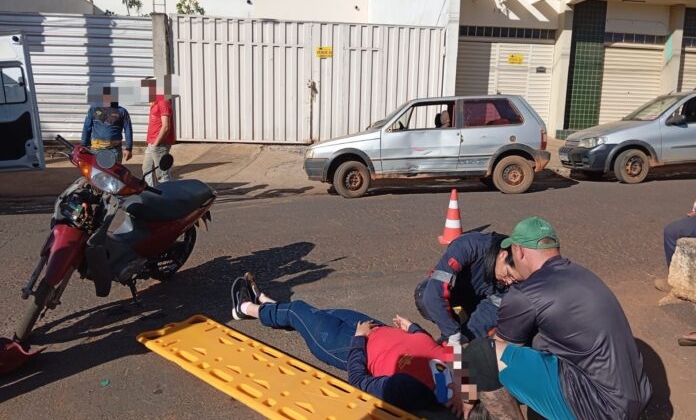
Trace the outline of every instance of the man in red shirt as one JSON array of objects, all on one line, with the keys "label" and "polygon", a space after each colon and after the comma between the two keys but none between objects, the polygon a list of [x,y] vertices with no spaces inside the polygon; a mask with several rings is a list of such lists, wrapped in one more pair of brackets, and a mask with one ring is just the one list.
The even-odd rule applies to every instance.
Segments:
[{"label": "man in red shirt", "polygon": [[431,408],[448,403],[452,397],[452,376],[453,348],[440,345],[418,325],[398,315],[394,319],[394,327],[388,326],[359,312],[347,309],[318,309],[301,300],[284,303],[276,302],[261,292],[250,273],[237,279],[232,284],[233,319],[258,318],[263,325],[275,328],[290,328],[298,331],[315,357],[330,365],[348,372],[348,380],[350,384],[404,410],[415,410]]},{"label": "man in red shirt", "polygon": [[[171,147],[175,142],[175,133],[172,107],[170,102],[164,98],[164,94],[157,94],[157,83],[156,79],[144,79],[140,86],[148,88],[148,99],[150,104],[150,108],[148,128],[146,140],[148,145],[144,155],[142,167],[143,173],[146,174],[159,166],[160,159],[165,155],[169,153]],[[170,180],[170,170],[162,171],[158,169],[155,172],[156,177],[151,173],[145,176],[145,180],[149,186],[154,186],[161,182],[165,182]]]}]

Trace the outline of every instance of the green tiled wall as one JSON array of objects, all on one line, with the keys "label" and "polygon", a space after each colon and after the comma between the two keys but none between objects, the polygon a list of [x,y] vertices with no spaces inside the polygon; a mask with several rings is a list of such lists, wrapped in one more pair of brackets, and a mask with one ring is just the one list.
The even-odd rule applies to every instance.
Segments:
[{"label": "green tiled wall", "polygon": [[559,134],[567,135],[566,131],[580,130],[597,124],[599,119],[599,110],[604,59],[604,41],[606,14],[606,2],[597,0],[590,0],[575,4],[573,18],[573,34],[571,42],[571,53],[565,115],[565,130],[559,130]]}]

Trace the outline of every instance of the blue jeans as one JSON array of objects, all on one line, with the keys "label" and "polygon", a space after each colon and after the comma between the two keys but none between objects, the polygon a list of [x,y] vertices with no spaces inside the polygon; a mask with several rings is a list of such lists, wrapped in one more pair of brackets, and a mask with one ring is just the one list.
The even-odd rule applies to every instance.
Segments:
[{"label": "blue jeans", "polygon": [[[265,326],[276,328],[289,328],[298,331],[306,343],[312,354],[320,360],[330,365],[343,370],[347,370],[347,361],[352,339],[358,322],[363,321],[374,320],[366,315],[356,311],[344,309],[330,309],[326,310],[318,309],[303,301],[299,300],[288,303],[268,303],[260,305],[259,314],[259,320]],[[383,323],[375,321],[379,324]]]},{"label": "blue jeans", "polygon": [[[158,146],[148,145],[144,155],[142,167],[143,174],[145,174],[154,168],[159,166],[160,159],[166,154],[169,153],[170,146]],[[162,171],[158,168],[155,172],[145,176],[145,180],[148,185],[154,187],[159,183],[169,181],[170,179],[170,170]]]},{"label": "blue jeans", "polygon": [[664,229],[664,248],[667,266],[668,270],[669,268],[671,260],[676,248],[676,243],[679,238],[686,237],[696,237],[696,217],[686,217],[669,223]]}]

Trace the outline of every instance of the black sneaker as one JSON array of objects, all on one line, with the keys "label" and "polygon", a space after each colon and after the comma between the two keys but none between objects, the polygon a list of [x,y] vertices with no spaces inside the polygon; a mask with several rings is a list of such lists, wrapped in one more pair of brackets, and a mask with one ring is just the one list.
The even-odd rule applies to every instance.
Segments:
[{"label": "black sneaker", "polygon": [[260,304],[260,297],[262,293],[260,289],[257,285],[254,277],[251,272],[246,272],[244,275],[248,288],[251,292],[253,296],[253,302],[256,304]]},{"label": "black sneaker", "polygon": [[245,278],[239,277],[233,281],[231,288],[232,308],[232,317],[236,320],[248,319],[253,318],[241,312],[241,305],[246,302],[253,302]]}]

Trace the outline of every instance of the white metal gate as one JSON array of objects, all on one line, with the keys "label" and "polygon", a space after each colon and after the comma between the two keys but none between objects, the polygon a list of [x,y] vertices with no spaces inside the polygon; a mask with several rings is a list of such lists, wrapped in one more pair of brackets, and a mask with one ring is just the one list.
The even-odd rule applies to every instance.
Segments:
[{"label": "white metal gate", "polygon": [[[48,140],[58,133],[70,140],[80,140],[84,119],[88,108],[87,87],[93,85],[134,84],[141,78],[153,75],[152,50],[152,26],[150,18],[143,18],[70,14],[0,13],[0,31],[22,30],[29,43],[30,52],[43,138]],[[144,140],[147,128],[149,110],[147,105],[126,105],[132,119],[135,140]]]},{"label": "white metal gate", "polygon": [[[307,143],[360,131],[409,99],[440,95],[442,88],[444,28],[354,24],[289,22],[262,20],[247,20],[179,15],[172,15],[175,72],[181,75],[178,128],[178,140],[225,141],[274,143]],[[330,47],[330,58],[317,58],[316,47]]]},{"label": "white metal gate", "polygon": [[503,93],[523,96],[537,112],[542,119],[548,124],[551,90],[554,44],[497,43],[464,41],[460,40],[457,69],[457,81],[455,90],[457,95],[473,95]]},{"label": "white metal gate", "polygon": [[625,116],[634,109],[659,95],[660,91],[661,70],[663,57],[662,49],[646,49],[634,48],[606,47],[605,52],[601,99],[599,117],[599,124],[618,120]]}]

